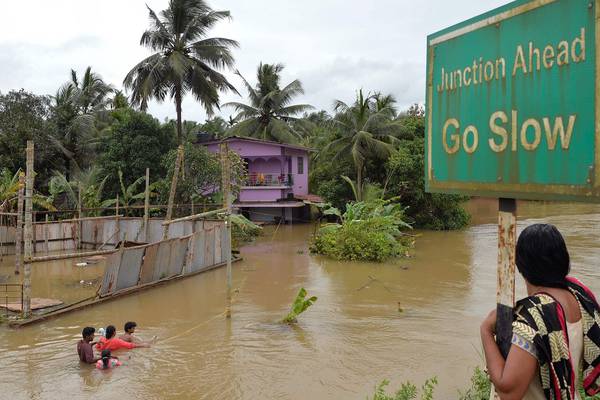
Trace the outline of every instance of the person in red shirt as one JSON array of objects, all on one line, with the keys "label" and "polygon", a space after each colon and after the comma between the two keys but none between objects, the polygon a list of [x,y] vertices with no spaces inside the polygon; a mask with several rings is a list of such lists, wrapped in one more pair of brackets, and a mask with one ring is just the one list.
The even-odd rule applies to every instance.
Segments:
[{"label": "person in red shirt", "polygon": [[99,341],[96,346],[96,349],[100,351],[107,350],[113,351],[121,349],[131,349],[139,347],[150,347],[150,345],[146,343],[133,343],[127,342],[119,338],[115,337],[116,333],[116,329],[114,325],[109,325],[106,329],[105,337],[101,337]]}]

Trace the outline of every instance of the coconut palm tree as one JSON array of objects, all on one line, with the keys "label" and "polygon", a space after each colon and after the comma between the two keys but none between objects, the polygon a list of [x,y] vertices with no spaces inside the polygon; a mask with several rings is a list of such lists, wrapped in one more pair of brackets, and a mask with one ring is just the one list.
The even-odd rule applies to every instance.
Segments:
[{"label": "coconut palm tree", "polygon": [[231,48],[239,47],[235,40],[217,37],[213,38],[207,37],[209,31],[219,21],[230,18],[230,11],[213,11],[204,0],[170,0],[168,8],[161,12],[160,17],[148,7],[151,27],[141,36],[140,44],[151,49],[154,53],[134,66],[124,79],[124,86],[132,91],[130,101],[145,110],[149,99],[153,98],[161,102],[169,95],[175,102],[177,118],[177,133],[179,144],[182,139],[182,98],[190,92],[204,107],[208,114],[212,115],[214,108],[219,108],[219,93],[227,91],[238,92],[217,69],[234,66],[234,59],[231,53]]},{"label": "coconut palm tree", "polygon": [[300,80],[294,80],[281,89],[280,84],[280,76],[284,66],[280,64],[266,64],[260,63],[257,72],[257,83],[254,87],[238,72],[249,94],[249,104],[234,102],[223,104],[234,108],[237,113],[234,119],[240,121],[229,130],[229,135],[239,135],[287,143],[298,142],[302,135],[297,124],[291,124],[301,120],[294,116],[314,108],[306,104],[290,104],[295,97],[304,93]]},{"label": "coconut palm tree", "polygon": [[112,87],[104,82],[99,74],[92,72],[91,67],[87,67],[81,80],[80,80],[75,70],[71,70],[71,79],[60,87],[53,99],[53,112],[57,128],[57,136],[51,136],[52,141],[63,155],[67,179],[74,170],[82,167],[81,162],[89,159],[89,155],[92,151],[97,139],[98,130],[95,122],[106,116],[105,112],[110,102],[109,96],[113,91]]},{"label": "coconut palm tree", "polygon": [[351,154],[356,171],[356,179],[355,196],[357,201],[363,201],[364,176],[367,159],[371,157],[386,159],[393,152],[396,139],[391,118],[392,112],[390,108],[393,102],[386,105],[378,104],[377,95],[364,95],[362,90],[359,90],[354,104],[349,105],[339,100],[334,101],[334,109],[337,113],[332,122],[339,130],[339,136],[324,147],[320,154],[326,154],[332,149],[335,153],[333,161]]}]

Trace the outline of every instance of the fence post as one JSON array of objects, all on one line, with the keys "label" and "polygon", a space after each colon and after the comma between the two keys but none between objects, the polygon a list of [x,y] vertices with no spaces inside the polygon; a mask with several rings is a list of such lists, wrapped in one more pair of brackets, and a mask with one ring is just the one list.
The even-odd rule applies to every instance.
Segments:
[{"label": "fence post", "polygon": [[23,292],[24,299],[22,309],[24,318],[29,318],[31,311],[31,272],[32,246],[32,202],[34,179],[34,145],[33,141],[27,141],[26,158],[26,175],[25,198],[25,212],[24,247],[24,269]]},{"label": "fence post", "polygon": [[515,293],[515,265],[516,229],[517,225],[516,220],[516,200],[501,198],[499,204],[498,241],[497,302],[497,318],[496,339],[502,354],[506,358],[511,345],[512,331],[512,322]]},{"label": "fence post", "polygon": [[227,298],[226,317],[231,319],[232,287],[232,268],[231,245],[231,176],[229,154],[227,141],[220,144],[220,150],[222,166],[222,182],[223,208],[227,209],[225,218],[226,234],[226,242],[225,244],[227,248],[226,256],[227,264]]},{"label": "fence post", "polygon": [[19,186],[17,200],[18,202],[17,209],[16,233],[15,238],[15,274],[20,274],[21,269],[23,261],[23,215],[25,180],[25,174],[22,170],[19,173],[18,188]]},{"label": "fence post", "polygon": [[82,238],[81,240],[82,232],[82,206],[81,187],[81,183],[78,183],[78,212],[77,233],[77,241],[76,243],[77,249],[81,249],[82,243]]},{"label": "fence post", "polygon": [[[166,214],[165,221],[171,220],[172,216],[172,212],[176,191],[177,183],[184,154],[184,150],[183,145],[179,145],[177,152],[177,156],[175,162],[174,171],[171,183],[168,202],[167,210]],[[163,232],[163,240],[166,240],[168,236],[169,225],[165,225]]]},{"label": "fence post", "polygon": [[150,191],[149,187],[150,183],[150,172],[149,168],[146,168],[145,181],[145,191],[144,214],[143,220],[144,230],[144,241],[148,243],[148,233],[149,213],[149,203]]}]

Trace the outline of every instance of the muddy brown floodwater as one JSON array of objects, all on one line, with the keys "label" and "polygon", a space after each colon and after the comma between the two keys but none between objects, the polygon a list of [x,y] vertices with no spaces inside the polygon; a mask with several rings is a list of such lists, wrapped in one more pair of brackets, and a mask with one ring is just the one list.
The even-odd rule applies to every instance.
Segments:
[{"label": "muddy brown floodwater", "polygon": [[[421,232],[412,258],[384,264],[337,262],[309,255],[307,242],[314,228],[308,225],[285,226],[276,231],[267,227],[264,237],[243,249],[244,261],[233,265],[235,294],[232,320],[225,320],[225,269],[213,271],[20,330],[0,327],[0,398],[21,399],[276,399],[364,399],[383,378],[390,378],[392,388],[409,379],[420,385],[427,377],[438,376],[437,399],[456,399],[457,390],[466,386],[473,367],[482,363],[478,333],[479,321],[495,304],[496,233],[495,204],[478,200],[470,205],[476,224],[461,232]],[[526,203],[519,207],[519,228],[539,220],[556,224],[565,236],[572,255],[573,271],[600,294],[598,261],[600,257],[600,207],[592,205]],[[139,324],[138,335],[143,339],[159,336],[153,348],[118,354],[126,365],[106,373],[79,364],[74,350],[83,326],[117,325],[119,331],[126,320],[134,320]],[[33,272],[34,297],[82,298],[94,291],[78,282],[92,280],[103,272],[101,264],[87,269],[75,268],[72,261],[36,265]],[[300,318],[297,327],[278,324],[300,286],[319,298],[316,304]],[[10,275],[10,260],[5,260],[0,275]],[[519,279],[517,290],[522,296],[524,287]],[[405,312],[398,312],[398,301]]]}]

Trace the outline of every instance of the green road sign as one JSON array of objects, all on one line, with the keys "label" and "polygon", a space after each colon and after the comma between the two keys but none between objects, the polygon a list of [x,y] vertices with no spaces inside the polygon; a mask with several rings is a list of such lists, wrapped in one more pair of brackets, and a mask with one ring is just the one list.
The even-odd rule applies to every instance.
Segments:
[{"label": "green road sign", "polygon": [[600,0],[535,0],[531,1],[517,1],[429,36],[428,48],[426,116],[427,120],[425,180],[427,191],[499,197],[535,199],[566,199],[600,201],[600,163],[599,90],[596,78],[600,66],[596,58],[599,32],[596,21],[600,21]]}]

